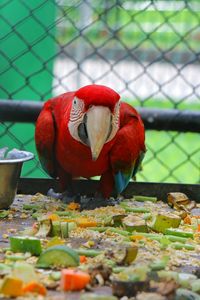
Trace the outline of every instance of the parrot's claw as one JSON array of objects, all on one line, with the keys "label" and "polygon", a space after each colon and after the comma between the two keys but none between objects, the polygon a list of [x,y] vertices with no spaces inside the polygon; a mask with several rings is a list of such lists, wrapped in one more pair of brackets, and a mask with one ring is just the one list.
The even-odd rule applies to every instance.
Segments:
[{"label": "parrot's claw", "polygon": [[58,200],[61,199],[62,199],[62,193],[56,193],[53,188],[50,188],[47,193],[47,196],[50,197],[51,197]]},{"label": "parrot's claw", "polygon": [[110,206],[115,206],[115,205],[120,203],[123,200],[120,198],[115,199],[113,198],[105,199],[104,197],[98,194],[94,196],[96,197],[85,197],[87,196],[81,197],[81,200],[80,205],[81,205],[80,209],[82,210],[86,209],[88,210],[92,210],[96,208]]},{"label": "parrot's claw", "polygon": [[62,193],[56,193],[52,188],[48,190],[47,195],[48,196],[53,198],[57,200],[61,200],[66,204],[73,202],[75,202],[79,203],[80,201],[80,195],[75,195],[67,191],[66,191]]},{"label": "parrot's claw", "polygon": [[80,203],[80,199],[81,199],[79,194],[74,194],[70,193],[67,191],[66,191],[62,193],[62,198],[60,199],[64,202],[62,203],[68,204],[72,202]]}]

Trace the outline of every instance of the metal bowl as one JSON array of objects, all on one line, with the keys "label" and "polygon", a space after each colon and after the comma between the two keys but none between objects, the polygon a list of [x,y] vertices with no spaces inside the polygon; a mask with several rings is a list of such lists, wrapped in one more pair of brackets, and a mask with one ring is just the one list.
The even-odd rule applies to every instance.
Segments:
[{"label": "metal bowl", "polygon": [[0,161],[0,209],[8,209],[9,207],[13,202],[16,194],[18,182],[20,177],[23,162],[30,160],[34,158],[34,154],[31,153],[26,151],[23,151],[21,157],[19,158],[12,158],[6,159],[8,158],[2,159]]}]

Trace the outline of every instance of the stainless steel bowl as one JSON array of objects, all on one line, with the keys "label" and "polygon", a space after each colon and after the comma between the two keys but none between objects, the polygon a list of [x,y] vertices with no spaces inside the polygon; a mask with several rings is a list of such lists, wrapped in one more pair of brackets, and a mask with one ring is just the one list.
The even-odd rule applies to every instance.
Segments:
[{"label": "stainless steel bowl", "polygon": [[24,152],[24,157],[9,159],[0,159],[0,209],[7,209],[13,202],[16,194],[18,182],[20,177],[23,162],[30,160],[34,158],[34,154],[31,153],[26,151],[22,151]]}]

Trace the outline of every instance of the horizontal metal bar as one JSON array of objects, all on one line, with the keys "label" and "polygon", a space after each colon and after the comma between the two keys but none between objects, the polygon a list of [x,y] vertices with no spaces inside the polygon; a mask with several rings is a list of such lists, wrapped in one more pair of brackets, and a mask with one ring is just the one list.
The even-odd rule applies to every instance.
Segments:
[{"label": "horizontal metal bar", "polygon": [[[132,197],[134,195],[153,196],[158,197],[158,199],[166,202],[167,198],[167,194],[171,192],[181,192],[186,194],[190,199],[195,201],[200,202],[200,185],[196,184],[187,184],[165,183],[156,183],[148,182],[150,183],[140,182],[130,182],[126,189],[123,193],[124,196],[128,198]],[[18,193],[29,194],[34,194],[38,192],[46,194],[49,189],[53,188],[57,191],[59,190],[59,186],[57,181],[53,179],[48,179],[26,178],[21,178],[19,182],[18,189]],[[93,195],[96,190],[98,186],[99,182],[95,180],[74,180],[74,188],[75,192],[80,194],[89,196]]]},{"label": "horizontal metal bar", "polygon": [[[147,130],[158,130],[186,132],[200,132],[200,111],[194,111],[171,109],[164,109],[142,108],[137,108],[144,122],[145,128]],[[27,101],[5,100],[0,100],[0,122],[24,122],[33,123],[36,121],[44,103],[43,102]]]},{"label": "horizontal metal bar", "polygon": [[42,102],[36,101],[26,101],[6,100],[0,100],[0,122],[20,122],[33,123],[36,121],[39,114],[42,108],[43,104]]}]

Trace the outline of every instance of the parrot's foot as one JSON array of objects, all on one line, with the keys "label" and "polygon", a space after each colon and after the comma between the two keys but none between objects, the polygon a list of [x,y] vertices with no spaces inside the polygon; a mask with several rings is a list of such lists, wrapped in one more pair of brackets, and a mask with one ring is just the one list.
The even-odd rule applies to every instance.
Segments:
[{"label": "parrot's foot", "polygon": [[120,203],[123,199],[119,197],[117,199],[111,198],[107,199],[102,196],[103,195],[97,194],[93,197],[85,197],[87,196],[81,197],[80,206],[81,204],[80,209],[82,210],[86,209],[88,210],[92,210],[96,208],[110,206],[114,206]]},{"label": "parrot's foot", "polygon": [[58,200],[61,200],[66,204],[73,202],[79,203],[80,201],[80,195],[75,195],[67,191],[66,191],[62,193],[56,193],[52,188],[48,190],[47,195],[48,196],[54,198]]}]

